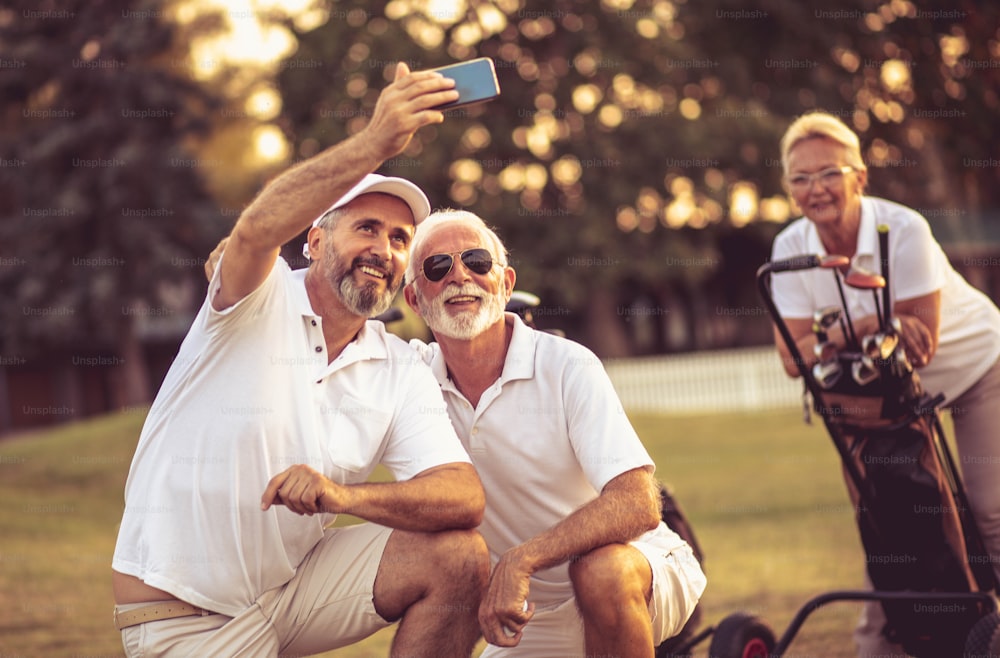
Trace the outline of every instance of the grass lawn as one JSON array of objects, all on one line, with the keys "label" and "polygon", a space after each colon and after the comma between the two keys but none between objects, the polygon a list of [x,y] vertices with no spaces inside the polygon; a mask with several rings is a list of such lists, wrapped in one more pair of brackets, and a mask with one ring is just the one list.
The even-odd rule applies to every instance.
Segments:
[{"label": "grass lawn", "polygon": [[[803,425],[799,409],[755,413],[688,416],[631,415],[637,430],[658,465],[658,476],[670,483],[693,524],[705,553],[710,586],[703,599],[706,624],[712,624],[741,609],[762,616],[780,636],[799,607],[817,593],[860,586],[863,559],[837,457],[818,417],[812,426]],[[143,415],[136,413],[114,415],[0,441],[0,566],[0,656],[121,655],[120,638],[111,623],[110,562],[123,505],[122,491]],[[789,651],[795,657],[833,658],[854,656],[850,633],[859,610],[857,603],[842,603],[822,609],[810,618]],[[393,632],[390,628],[360,644],[324,655],[345,658],[386,656]],[[705,656],[707,641],[695,655]]]}]

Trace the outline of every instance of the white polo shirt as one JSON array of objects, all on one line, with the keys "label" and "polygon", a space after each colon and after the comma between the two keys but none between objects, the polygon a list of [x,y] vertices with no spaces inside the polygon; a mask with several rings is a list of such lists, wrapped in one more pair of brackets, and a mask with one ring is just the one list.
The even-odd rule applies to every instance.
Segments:
[{"label": "white polo shirt", "polygon": [[[507,313],[506,321],[513,324],[513,335],[500,378],[484,392],[475,409],[450,381],[439,345],[411,341],[430,364],[447,401],[449,415],[482,480],[487,498],[484,520],[479,529],[486,540],[494,561],[507,551],[557,524],[578,508],[596,498],[608,482],[625,471],[654,464],[629,422],[600,360],[587,348],[568,340],[528,328],[517,315]],[[567,563],[532,575],[530,600],[540,605],[568,600],[573,594]],[[667,551],[685,544],[681,538],[662,524],[653,532],[667,536]]]},{"label": "white polo shirt", "polygon": [[[293,464],[308,464],[341,484],[364,482],[377,463],[385,464],[400,481],[439,464],[470,461],[451,427],[440,391],[429,369],[404,341],[385,333],[382,323],[370,321],[334,361],[328,364],[320,317],[313,312],[304,285],[305,270],[292,271],[280,258],[266,281],[257,290],[227,310],[215,311],[207,299],[185,339],[146,418],[125,488],[125,508],[113,561],[113,569],[135,576],[190,603],[234,617],[251,605],[262,592],[286,583],[335,515],[299,516],[278,505],[262,513],[260,498],[270,478]],[[209,289],[218,287],[219,267]]]},{"label": "white polo shirt", "polygon": [[[927,219],[905,206],[875,197],[863,197],[857,249],[853,262],[874,273],[880,273],[877,225],[889,226],[889,286],[893,303],[941,291],[940,337],[937,351],[930,364],[918,370],[925,390],[933,396],[942,391],[951,402],[976,382],[1000,358],[1000,312],[990,299],[956,272],[932,234]],[[776,273],[772,278],[772,295],[783,318],[811,319],[815,310],[825,306],[842,306],[833,273],[829,270],[814,269],[794,272]],[[772,261],[807,254],[826,254],[815,225],[804,217],[793,222],[776,236],[772,249]],[[875,301],[870,291],[853,289],[844,285],[850,317],[857,318],[876,313]]]}]

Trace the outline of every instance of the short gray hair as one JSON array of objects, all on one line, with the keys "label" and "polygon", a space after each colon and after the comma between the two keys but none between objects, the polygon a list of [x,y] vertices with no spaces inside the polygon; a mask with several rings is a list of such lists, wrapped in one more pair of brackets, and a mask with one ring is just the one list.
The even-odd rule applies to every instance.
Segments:
[{"label": "short gray hair", "polygon": [[347,212],[346,207],[339,207],[335,208],[331,208],[317,219],[314,223],[315,226],[328,230],[334,228],[338,220]]},{"label": "short gray hair", "polygon": [[449,224],[455,224],[471,227],[482,235],[492,254],[499,264],[503,267],[507,266],[509,255],[503,243],[494,230],[486,224],[484,220],[470,211],[451,209],[442,209],[432,213],[416,227],[410,250],[410,259],[405,274],[405,283],[412,283],[416,278],[420,264],[421,249],[430,235],[438,229]]}]

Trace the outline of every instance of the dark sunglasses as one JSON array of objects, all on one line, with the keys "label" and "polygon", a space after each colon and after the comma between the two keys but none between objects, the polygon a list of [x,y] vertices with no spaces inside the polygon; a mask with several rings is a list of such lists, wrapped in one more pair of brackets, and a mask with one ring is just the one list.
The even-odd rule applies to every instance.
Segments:
[{"label": "dark sunglasses", "polygon": [[[447,276],[454,266],[454,253],[452,254],[437,254],[430,256],[423,261],[422,270],[426,279],[432,282],[438,282]],[[482,275],[490,271],[494,264],[492,254],[485,248],[474,248],[460,252],[459,256],[464,266],[471,271],[477,274]]]}]

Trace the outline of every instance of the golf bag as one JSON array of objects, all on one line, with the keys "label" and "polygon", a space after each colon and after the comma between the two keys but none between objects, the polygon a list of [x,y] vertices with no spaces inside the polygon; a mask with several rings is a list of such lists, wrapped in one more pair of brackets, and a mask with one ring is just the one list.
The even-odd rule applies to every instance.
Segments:
[{"label": "golf bag", "polygon": [[[923,394],[917,373],[911,371],[902,378],[895,377],[891,360],[876,365],[882,371],[878,380],[861,387],[848,377],[814,400],[815,406],[841,441],[850,461],[844,463],[844,474],[865,551],[869,577],[876,591],[965,592],[991,591],[994,587],[992,569],[942,437],[943,433],[932,399]],[[987,612],[980,605],[957,601],[926,603],[886,600],[882,602],[888,624],[884,633],[913,656],[950,656],[963,646],[970,628]],[[900,396],[885,395],[887,388]]]},{"label": "golf bag", "polygon": [[[851,329],[848,348],[809,369],[770,295],[770,276],[778,272],[819,267],[833,270],[833,276],[840,276],[836,269],[847,264],[846,257],[802,256],[766,264],[758,271],[758,288],[784,343],[797,364],[816,412],[821,416],[839,454],[865,553],[868,574],[887,617],[886,636],[917,658],[961,656],[973,625],[997,608],[991,598],[982,594],[995,589],[993,571],[974,522],[956,467],[945,441],[937,410],[943,396],[932,399],[923,389],[918,375],[908,362],[896,325],[891,321],[889,297],[886,290],[880,335],[858,340]],[[904,592],[955,594],[951,598],[901,599],[879,594]],[[886,289],[884,278],[872,287]]]}]

